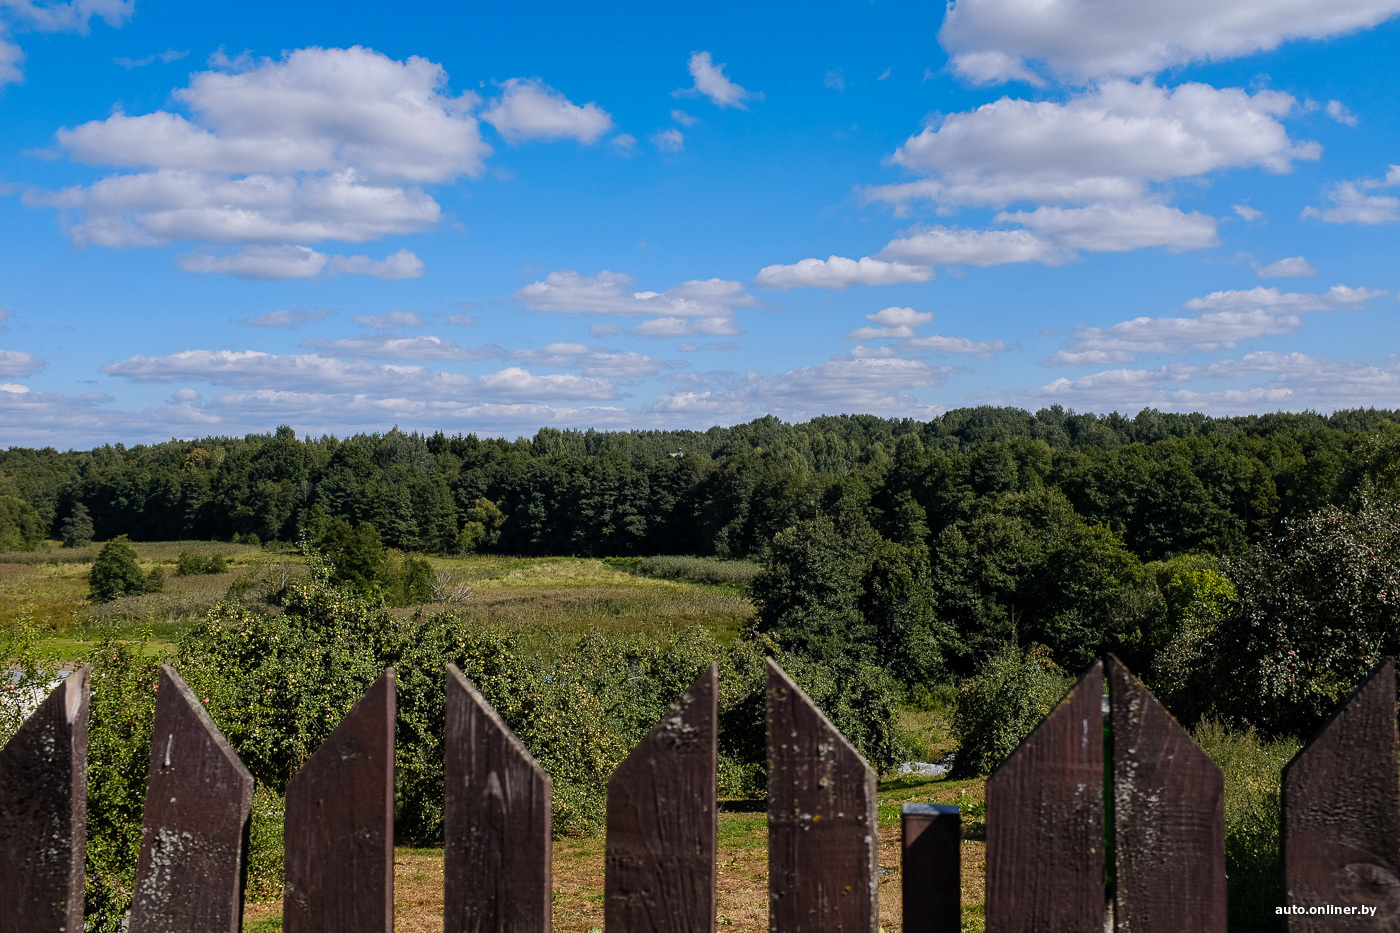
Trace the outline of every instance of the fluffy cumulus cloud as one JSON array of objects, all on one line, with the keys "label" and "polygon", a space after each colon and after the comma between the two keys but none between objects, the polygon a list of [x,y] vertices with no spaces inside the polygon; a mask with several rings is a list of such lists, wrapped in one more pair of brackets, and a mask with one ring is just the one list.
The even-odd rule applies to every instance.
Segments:
[{"label": "fluffy cumulus cloud", "polygon": [[1141,202],[1126,204],[1099,204],[1073,208],[1042,205],[1033,211],[1003,212],[996,216],[999,221],[1021,223],[1066,250],[1122,252],[1157,246],[1179,251],[1210,247],[1219,243],[1214,218],[1197,212],[1188,213],[1167,205]]},{"label": "fluffy cumulus cloud", "polygon": [[0,377],[22,377],[32,374],[43,367],[44,361],[27,353],[19,351],[0,349]]},{"label": "fluffy cumulus cloud", "polygon": [[1045,361],[1049,365],[1072,365],[1129,362],[1146,355],[1176,354],[1225,350],[1252,339],[1297,332],[1303,325],[1304,313],[1358,308],[1384,292],[1338,285],[1323,293],[1282,292],[1275,287],[1218,291],[1186,302],[1185,309],[1201,313],[1193,317],[1139,317],[1104,328],[1082,326],[1074,330],[1070,345]]},{"label": "fluffy cumulus cloud", "polygon": [[892,156],[892,162],[929,177],[920,183],[870,189],[868,197],[900,203],[922,196],[944,205],[1005,206],[1018,201],[1074,203],[1133,200],[1145,196],[1150,184],[1237,167],[1258,166],[1274,172],[1288,171],[1294,159],[1319,157],[1317,144],[1294,142],[1279,119],[1296,108],[1295,98],[1281,92],[1220,89],[1195,82],[1168,89],[1151,82],[1111,81],[1062,102],[1003,98],[968,112],[950,115],[907,140]]},{"label": "fluffy cumulus cloud", "polygon": [[612,117],[594,102],[580,106],[572,103],[563,95],[536,78],[531,80],[511,79],[504,83],[501,96],[482,114],[482,119],[493,126],[504,138],[513,143],[534,139],[573,139],[589,145],[612,128]]},{"label": "fluffy cumulus cloud", "polygon": [[327,255],[305,246],[283,245],[278,246],[251,246],[228,254],[218,255],[199,252],[182,255],[176,260],[182,271],[199,274],[223,274],[241,278],[281,280],[312,278],[328,278],[346,274],[365,275],[388,280],[421,277],[425,266],[413,252],[403,249],[381,261],[360,255]]},{"label": "fluffy cumulus cloud", "polygon": [[934,315],[928,312],[921,312],[909,307],[889,307],[865,316],[873,325],[854,329],[845,335],[846,339],[856,341],[892,339],[898,342],[892,346],[886,345],[872,349],[860,345],[851,351],[851,358],[878,359],[895,357],[905,350],[905,355],[929,352],[944,354],[960,354],[986,359],[1006,348],[1002,341],[980,342],[965,338],[938,335],[918,336],[918,328],[932,322]]},{"label": "fluffy cumulus cloud", "polygon": [[136,0],[69,0],[65,2],[38,2],[34,0],[3,0],[0,4],[0,85],[23,82],[23,52],[9,35],[16,29],[21,29],[41,32],[73,32],[86,35],[94,18],[101,18],[108,26],[119,27],[133,15]]},{"label": "fluffy cumulus cloud", "polygon": [[662,292],[634,290],[634,281],[630,276],[605,270],[592,277],[569,270],[560,270],[517,291],[514,297],[527,307],[539,311],[595,315],[646,316],[652,318],[633,327],[631,332],[640,336],[664,337],[733,334],[740,332],[732,317],[737,309],[757,304],[757,300],[746,292],[741,283],[720,279],[692,280]]},{"label": "fluffy cumulus cloud", "polygon": [[1400,198],[1390,195],[1369,193],[1376,190],[1400,186],[1400,165],[1391,165],[1385,177],[1378,179],[1364,179],[1357,181],[1346,181],[1334,184],[1325,193],[1333,205],[1327,208],[1307,207],[1302,211],[1303,218],[1312,217],[1331,223],[1356,223],[1368,225],[1391,223],[1400,220]]},{"label": "fluffy cumulus cloud", "polygon": [[866,257],[857,260],[833,255],[824,260],[809,257],[791,265],[776,264],[763,267],[755,278],[755,284],[768,289],[787,289],[803,287],[845,288],[852,285],[886,285],[927,281],[933,277],[933,270],[926,266]]},{"label": "fluffy cumulus cloud", "polygon": [[938,37],[958,75],[979,84],[1015,80],[1041,83],[1045,74],[1072,81],[1151,74],[1186,62],[1226,59],[1272,49],[1289,39],[1322,39],[1370,27],[1400,13],[1400,0],[1277,0],[1266,4],[1247,0],[1140,0],[1128,4],[1114,0],[958,0],[950,5]]},{"label": "fluffy cumulus cloud", "polygon": [[1050,263],[1061,260],[1061,253],[1049,240],[1028,230],[983,230],[953,229],[940,226],[917,227],[891,242],[878,254],[880,258],[920,265],[963,265],[988,266],[1006,263],[1035,261]]},{"label": "fluffy cumulus cloud", "polygon": [[761,93],[749,91],[733,81],[724,72],[726,64],[715,64],[709,51],[696,51],[689,57],[688,68],[694,82],[693,87],[674,92],[679,96],[692,96],[703,95],[719,106],[746,109],[746,101],[763,99]]},{"label": "fluffy cumulus cloud", "polygon": [[1318,270],[1302,256],[1284,258],[1258,268],[1257,273],[1261,278],[1275,278],[1304,277],[1316,274]]},{"label": "fluffy cumulus cloud", "polygon": [[[248,244],[259,248],[226,256],[197,253],[181,261],[185,270],[290,279],[329,274],[364,274],[385,278],[410,278],[422,274],[422,263],[405,250],[380,261],[361,256],[327,257],[305,245],[328,241],[359,242],[429,229],[440,223],[442,208],[423,186],[483,175],[491,147],[483,140],[476,112],[482,101],[472,92],[453,94],[442,66],[417,56],[400,61],[359,46],[345,49],[303,48],[274,59],[231,61],[218,57],[172,96],[185,112],[162,110],[136,115],[122,113],[57,131],[58,144],[76,161],[127,169],[88,185],[25,194],[28,204],[59,209],[73,242],[113,247],[156,246],[178,241]],[[591,143],[611,127],[611,118],[595,104],[577,106],[540,81],[511,79],[483,115],[508,140],[572,138]]]}]

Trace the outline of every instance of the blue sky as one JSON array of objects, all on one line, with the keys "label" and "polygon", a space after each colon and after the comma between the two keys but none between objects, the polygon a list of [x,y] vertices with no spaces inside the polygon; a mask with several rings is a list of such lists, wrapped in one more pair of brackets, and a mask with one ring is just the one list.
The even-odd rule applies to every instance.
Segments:
[{"label": "blue sky", "polygon": [[977,403],[1134,413],[1143,407],[1222,414],[1400,405],[1400,106],[1400,0],[958,0],[949,6],[906,3],[711,4],[686,12],[655,5],[581,5],[179,4],[148,0],[0,1],[0,445],[72,446],[265,431],[285,422],[305,434],[408,429],[515,436],[549,426],[588,428],[710,427],[771,413],[790,420],[849,411],[925,418]]}]

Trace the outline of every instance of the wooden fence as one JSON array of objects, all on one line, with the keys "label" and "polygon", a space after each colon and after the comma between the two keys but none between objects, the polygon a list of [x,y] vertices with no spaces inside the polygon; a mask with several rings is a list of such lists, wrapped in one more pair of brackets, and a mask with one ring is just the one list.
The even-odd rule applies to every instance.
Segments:
[{"label": "wooden fence", "polygon": [[[1120,662],[1096,663],[987,783],[987,928],[990,933],[1216,933],[1226,928],[1222,773]],[[1400,930],[1400,773],[1397,769],[1395,671],[1386,660],[1291,762],[1283,774],[1282,900],[1293,912],[1279,919],[1291,930]],[[770,928],[777,933],[873,933],[878,926],[876,774],[786,674],[770,660],[767,673],[767,720]],[[609,933],[710,933],[715,929],[717,673],[712,665],[620,765],[608,785],[604,923]],[[141,849],[128,928],[132,933],[233,933],[239,929],[253,780],[175,670],[163,666],[156,708]],[[551,928],[551,780],[461,672],[447,667],[444,931],[543,933]],[[286,795],[284,929],[289,933],[392,933],[395,674],[390,669],[370,689],[289,784]],[[82,927],[87,718],[90,668],[67,677],[0,752],[0,933],[78,933]],[[905,933],[960,930],[960,819],[957,807],[906,803],[902,811]],[[1112,851],[1112,888],[1104,868]]]}]

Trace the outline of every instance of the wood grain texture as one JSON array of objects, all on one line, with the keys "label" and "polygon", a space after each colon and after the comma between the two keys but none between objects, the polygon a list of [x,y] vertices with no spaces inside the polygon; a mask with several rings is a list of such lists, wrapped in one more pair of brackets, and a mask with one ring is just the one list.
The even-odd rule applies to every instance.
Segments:
[{"label": "wood grain texture", "polygon": [[616,769],[608,784],[605,877],[605,929],[610,933],[713,933],[716,925],[716,809],[718,669],[712,663]]},{"label": "wood grain texture", "polygon": [[1377,915],[1287,915],[1289,933],[1353,930],[1400,931],[1400,774],[1397,770],[1395,667],[1389,658],[1374,670],[1347,702],[1319,731],[1283,770],[1281,839],[1286,907],[1375,907]]},{"label": "wood grain texture", "polygon": [[92,667],[84,667],[70,674],[57,686],[0,751],[0,933],[81,933],[83,925],[88,713]]},{"label": "wood grain texture", "polygon": [[1114,919],[1117,933],[1225,933],[1227,920],[1224,833],[1224,785],[1221,771],[1118,658],[1110,656],[1107,663],[1111,708],[1115,880]]},{"label": "wood grain texture", "polygon": [[447,665],[445,755],[445,796],[444,933],[547,933],[552,927],[551,780],[506,724],[454,665]]},{"label": "wood grain texture", "polygon": [[961,915],[961,824],[959,806],[905,802],[901,809],[902,839],[902,916],[904,933],[958,933],[962,930]]},{"label": "wood grain texture", "polygon": [[395,681],[393,668],[378,679],[287,786],[284,843],[285,873],[283,920],[285,933],[393,933],[393,827],[394,791]]},{"label": "wood grain texture", "polygon": [[140,852],[129,925],[130,933],[238,933],[241,927],[247,830],[252,807],[253,779],[210,718],[203,704],[169,665],[161,665]]},{"label": "wood grain texture", "polygon": [[878,924],[876,775],[861,756],[771,658],[767,662],[766,716],[769,777],[769,926],[771,933],[874,933]]},{"label": "wood grain texture", "polygon": [[1104,881],[1102,662],[1096,662],[1049,715],[987,780],[986,927],[988,933],[1103,933],[1106,908]]}]

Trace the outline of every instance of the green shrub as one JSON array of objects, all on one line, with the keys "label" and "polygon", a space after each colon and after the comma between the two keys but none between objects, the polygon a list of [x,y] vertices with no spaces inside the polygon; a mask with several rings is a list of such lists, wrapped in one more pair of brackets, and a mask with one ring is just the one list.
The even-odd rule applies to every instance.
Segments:
[{"label": "green shrub", "polygon": [[126,535],[121,535],[106,544],[95,559],[89,574],[90,601],[104,603],[123,597],[159,591],[164,581],[163,572],[156,574],[157,567],[149,577],[141,572],[135,550]]},{"label": "green shrub", "polygon": [[181,576],[222,573],[227,571],[227,560],[221,555],[215,554],[211,555],[188,551],[182,551],[178,556],[176,573]]},{"label": "green shrub", "polygon": [[43,542],[45,530],[44,523],[34,508],[26,500],[13,496],[0,494],[0,551],[28,551],[37,550]]},{"label": "green shrub", "polygon": [[961,777],[990,773],[1008,757],[1018,745],[1057,705],[1073,682],[1050,661],[1043,649],[1024,649],[1008,646],[990,657],[978,675],[967,680],[960,690],[953,718],[953,732],[959,743],[952,774]]},{"label": "green shrub", "polygon": [[92,542],[94,534],[94,527],[89,511],[82,502],[76,502],[73,506],[69,516],[65,519],[60,531],[62,543],[64,548],[84,547]]}]

